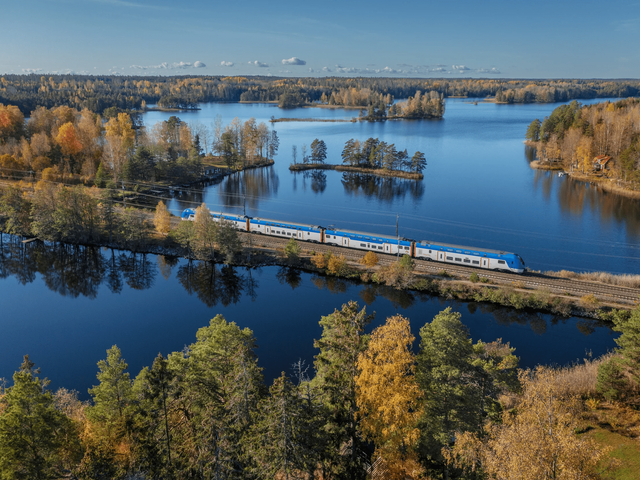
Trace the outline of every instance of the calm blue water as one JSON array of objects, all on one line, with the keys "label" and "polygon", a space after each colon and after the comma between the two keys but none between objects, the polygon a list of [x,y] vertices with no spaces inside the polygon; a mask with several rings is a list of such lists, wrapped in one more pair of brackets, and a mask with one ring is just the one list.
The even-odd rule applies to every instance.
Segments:
[{"label": "calm blue water", "polygon": [[384,322],[386,317],[399,313],[410,318],[414,335],[440,311],[449,306],[460,313],[474,340],[490,341],[500,338],[514,346],[522,367],[531,367],[540,363],[564,364],[581,359],[589,352],[597,356],[614,347],[615,333],[593,321],[521,312],[489,305],[452,302],[424,295],[416,295],[273,267],[253,269],[217,267],[179,260],[169,265],[163,257],[71,247],[64,249],[29,244],[24,250],[9,249],[6,243],[0,259],[0,287],[2,306],[0,321],[0,376],[9,379],[26,353],[42,370],[42,375],[52,379],[52,389],[62,386],[79,391],[87,399],[87,389],[96,383],[97,362],[106,357],[106,350],[116,343],[121,348],[133,377],[159,353],[168,354],[194,342],[196,331],[217,314],[253,330],[259,345],[258,355],[268,383],[300,358],[311,364],[316,353],[312,342],[321,336],[320,319],[353,298],[376,315],[368,331]]},{"label": "calm blue water", "polygon": [[[396,213],[400,215],[400,234],[409,238],[441,241],[517,252],[535,270],[608,271],[618,273],[640,273],[640,201],[605,193],[587,184],[530,168],[523,140],[527,126],[534,119],[549,115],[558,104],[499,105],[484,102],[477,105],[466,99],[448,99],[444,120],[337,123],[282,122],[273,124],[280,138],[280,148],[274,168],[244,173],[170,204],[175,212],[205,201],[211,209],[242,212],[244,203],[248,215],[393,234],[395,230]],[[428,163],[423,182],[366,178],[330,171],[314,175],[289,172],[292,145],[298,145],[298,160],[303,142],[308,146],[316,138],[324,139],[328,147],[328,163],[339,163],[343,144],[350,138],[362,139],[377,137],[413,154],[416,150],[425,152]],[[282,110],[273,105],[257,104],[205,104],[200,111],[179,113],[181,119],[210,127],[217,114],[226,125],[235,117],[267,122],[271,117],[314,118],[350,118],[357,115],[357,110],[335,110],[312,108]],[[171,115],[163,112],[148,112],[144,118],[145,124],[152,125]]]},{"label": "calm blue water", "polygon": [[[229,177],[220,184],[170,202],[175,212],[206,200],[210,208],[241,212],[244,204],[250,215],[389,233],[395,232],[396,213],[400,213],[400,233],[407,237],[507,249],[520,253],[533,269],[603,270],[636,273],[639,269],[640,202],[602,193],[590,186],[530,169],[522,138],[529,121],[549,114],[556,105],[474,105],[461,100],[448,100],[445,120],[375,123],[275,123],[282,144],[274,167]],[[491,341],[499,337],[514,346],[523,366],[554,363],[563,364],[583,358],[588,350],[597,356],[614,347],[614,334],[607,328],[580,318],[560,319],[483,305],[450,302],[316,277],[306,273],[295,274],[273,267],[251,270],[191,266],[182,259],[170,268],[161,257],[90,251],[68,249],[61,252],[29,244],[23,252],[10,251],[6,243],[0,259],[0,377],[10,378],[27,353],[52,381],[52,387],[76,388],[86,399],[86,389],[95,383],[96,364],[115,343],[122,349],[133,377],[159,353],[178,351],[195,340],[195,332],[218,313],[242,326],[253,329],[260,347],[258,353],[268,381],[300,358],[313,363],[313,339],[320,337],[319,319],[352,298],[378,314],[370,330],[398,312],[410,318],[414,334],[439,311],[449,306],[460,313],[474,340]],[[366,139],[372,135],[413,153],[416,149],[426,153],[428,164],[423,182],[366,178],[329,171],[322,175],[293,174],[288,170],[292,145],[310,144],[315,137],[326,140],[330,162],[337,164],[344,142],[350,138]],[[272,105],[215,104],[178,115],[184,120],[209,125],[219,113],[226,124],[235,117],[267,121],[272,116],[349,118],[358,111],[307,109],[283,111]],[[170,115],[153,111],[144,116],[148,126]]]}]

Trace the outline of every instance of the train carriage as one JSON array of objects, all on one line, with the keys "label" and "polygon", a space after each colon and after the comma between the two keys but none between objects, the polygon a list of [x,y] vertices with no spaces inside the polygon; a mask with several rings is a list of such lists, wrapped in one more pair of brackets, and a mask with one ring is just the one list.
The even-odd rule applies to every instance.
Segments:
[{"label": "train carriage", "polygon": [[401,254],[411,254],[411,241],[403,238],[391,237],[375,234],[363,232],[331,229],[324,229],[324,243],[380,253],[397,254],[399,249]]},{"label": "train carriage", "polygon": [[475,249],[477,248],[440,243],[435,243],[424,241],[415,243],[415,258],[487,269],[507,271],[518,273],[523,273],[525,266],[524,262],[520,256],[516,254],[508,252],[486,249]]},{"label": "train carriage", "polygon": [[[218,222],[222,219],[229,221],[235,229],[246,231],[247,229],[247,217],[243,216],[234,215],[221,212],[210,212],[211,216],[214,221]],[[195,209],[184,209],[181,215],[181,220],[195,220]]]},{"label": "train carriage", "polygon": [[255,218],[249,218],[249,232],[256,233],[284,238],[292,238],[303,241],[322,243],[322,228],[318,226],[303,224],[296,224],[269,219]]}]

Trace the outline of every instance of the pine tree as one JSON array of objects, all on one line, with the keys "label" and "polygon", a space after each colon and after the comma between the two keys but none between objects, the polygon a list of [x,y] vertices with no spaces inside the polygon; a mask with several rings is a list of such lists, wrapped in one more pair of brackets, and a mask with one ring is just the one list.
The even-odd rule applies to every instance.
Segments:
[{"label": "pine tree", "polygon": [[421,341],[417,361],[416,379],[424,395],[423,414],[419,422],[421,432],[420,453],[425,464],[432,463],[442,465],[444,476],[448,477],[448,471],[441,453],[443,448],[448,448],[457,431],[473,431],[479,426],[478,413],[479,394],[474,382],[472,361],[473,349],[467,328],[462,324],[460,313],[454,312],[449,307],[434,317],[433,321],[423,326],[420,331]]},{"label": "pine tree", "polygon": [[420,173],[423,171],[427,164],[425,156],[422,152],[416,151],[411,160],[411,169],[415,172]]},{"label": "pine tree", "polygon": [[605,362],[601,364],[598,370],[597,389],[606,399],[624,401],[634,404],[640,403],[640,305],[630,313],[618,311],[611,315],[611,319],[614,323],[614,330],[622,334],[615,340],[619,347],[615,355]]},{"label": "pine tree", "polygon": [[249,460],[246,455],[248,432],[256,417],[257,404],[262,395],[263,381],[261,370],[257,365],[255,337],[249,329],[240,329],[235,323],[227,321],[219,314],[211,321],[209,326],[198,329],[196,342],[183,352],[169,355],[168,368],[180,382],[180,387],[172,395],[172,409],[176,411],[176,417],[181,420],[173,423],[171,430],[172,462],[181,465],[182,470],[201,478],[226,479],[246,478]]},{"label": "pine tree", "polygon": [[269,391],[269,396],[260,403],[258,411],[257,420],[250,433],[251,445],[251,455],[255,462],[255,471],[258,476],[269,478],[301,478],[302,474],[310,469],[314,470],[313,456],[309,444],[310,437],[309,418],[306,414],[304,403],[288,376],[283,371],[281,376],[275,380]]},{"label": "pine tree", "polygon": [[366,477],[365,466],[368,460],[364,447],[357,418],[356,390],[357,358],[366,348],[367,338],[364,334],[364,328],[371,320],[373,316],[367,316],[365,307],[359,311],[357,302],[351,301],[321,320],[320,324],[323,328],[322,337],[313,344],[321,352],[315,357],[316,377],[315,381],[322,394],[328,417],[324,428],[329,440],[327,455],[328,468],[338,477],[356,479]]},{"label": "pine tree", "polygon": [[72,458],[77,455],[79,444],[78,438],[71,420],[55,408],[55,399],[46,388],[48,381],[36,377],[40,370],[34,370],[34,365],[26,354],[20,369],[13,376],[14,385],[6,390],[5,394],[0,397],[0,473],[1,480],[26,479],[41,480],[64,477],[69,466],[65,464],[66,450],[72,453]]},{"label": "pine tree", "polygon": [[99,371],[97,377],[99,384],[88,390],[93,398],[94,405],[88,409],[87,414],[88,418],[105,429],[108,434],[120,438],[125,436],[127,432],[127,422],[131,405],[133,400],[132,385],[129,374],[126,370],[128,366],[122,357],[120,349],[114,344],[107,352],[107,358],[98,362]]},{"label": "pine tree", "polygon": [[99,166],[96,172],[94,182],[95,186],[99,188],[103,188],[105,187],[108,176],[106,172],[102,162],[100,162]]},{"label": "pine tree", "polygon": [[311,162],[316,164],[320,163],[324,163],[326,159],[327,153],[326,154],[327,148],[325,142],[316,138],[311,144]]}]

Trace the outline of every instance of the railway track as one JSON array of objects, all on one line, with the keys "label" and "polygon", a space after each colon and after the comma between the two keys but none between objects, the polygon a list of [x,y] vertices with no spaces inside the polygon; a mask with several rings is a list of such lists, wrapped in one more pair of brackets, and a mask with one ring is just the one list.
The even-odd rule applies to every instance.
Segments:
[{"label": "railway track", "polygon": [[[414,259],[416,270],[420,272],[435,274],[443,270],[450,274],[464,278],[468,278],[474,272],[480,277],[504,284],[519,284],[526,288],[537,289],[547,289],[554,293],[567,294],[578,296],[593,294],[600,298],[620,303],[634,303],[640,299],[640,289],[579,280],[554,277],[538,273],[526,272],[522,275],[507,273],[437,262]],[[356,262],[362,258],[365,252],[337,246],[313,243],[299,242],[304,250],[326,253],[342,254],[347,260]],[[241,237],[245,245],[251,244],[255,247],[261,247],[271,249],[283,249],[289,240],[251,234],[242,233]],[[379,265],[388,265],[397,261],[396,256],[378,253]]]}]

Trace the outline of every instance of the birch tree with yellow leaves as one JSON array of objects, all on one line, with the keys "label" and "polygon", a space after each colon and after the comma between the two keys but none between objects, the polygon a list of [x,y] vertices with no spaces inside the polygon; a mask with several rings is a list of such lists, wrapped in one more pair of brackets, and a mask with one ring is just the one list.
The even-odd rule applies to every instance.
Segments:
[{"label": "birch tree with yellow leaves", "polygon": [[374,463],[377,469],[384,472],[384,478],[397,479],[418,478],[422,470],[416,453],[413,448],[417,443],[420,434],[416,424],[421,414],[420,401],[422,394],[415,380],[415,356],[412,351],[412,345],[415,338],[411,333],[409,320],[399,315],[387,319],[387,323],[373,331],[367,349],[359,355],[357,364],[359,372],[356,378],[356,398],[358,409],[357,413],[364,436],[375,444]]},{"label": "birch tree with yellow leaves", "polygon": [[553,369],[541,366],[532,371],[520,371],[519,379],[523,387],[523,392],[514,411],[504,411],[501,424],[488,424],[482,433],[465,432],[458,435],[451,455],[445,454],[450,462],[473,471],[481,470],[494,480],[590,480],[599,478],[597,466],[607,453],[607,449],[599,447],[591,437],[581,436],[575,433],[578,426],[576,413],[580,408],[579,399],[572,395],[564,394],[569,390]]}]

